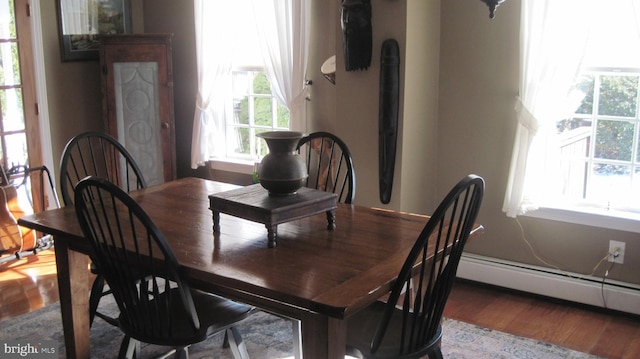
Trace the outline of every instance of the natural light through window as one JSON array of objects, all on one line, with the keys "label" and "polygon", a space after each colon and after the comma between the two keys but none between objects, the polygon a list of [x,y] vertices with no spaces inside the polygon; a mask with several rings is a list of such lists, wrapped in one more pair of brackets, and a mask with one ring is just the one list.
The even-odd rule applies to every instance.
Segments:
[{"label": "natural light through window", "polygon": [[640,31],[631,1],[627,0],[609,0],[597,18],[599,23],[588,40],[588,47],[575,88],[585,96],[573,116],[557,122],[556,146],[561,159],[559,174],[561,197],[547,197],[547,204],[557,207],[571,206],[589,208],[597,208],[605,211],[640,212],[640,115],[638,98],[640,93]]},{"label": "natural light through window", "polygon": [[236,18],[234,31],[237,45],[232,51],[232,89],[229,93],[226,118],[226,158],[254,161],[266,153],[266,145],[259,139],[255,137],[256,133],[272,130],[289,130],[289,114],[286,108],[279,104],[272,92],[270,84],[264,72],[263,58],[260,53],[260,40],[252,14],[251,0],[234,0],[235,12],[231,15]]},{"label": "natural light through window", "polygon": [[[191,167],[196,168],[208,164],[213,168],[231,172],[250,173],[267,144],[255,135],[262,131],[304,129],[306,83],[305,82],[309,26],[308,7],[297,2],[250,0],[218,1],[194,0],[194,21],[196,37],[198,91],[195,101],[194,121],[191,150]],[[292,61],[293,53],[305,61]],[[298,19],[298,14],[306,15]]]},{"label": "natural light through window", "polygon": [[503,210],[508,216],[528,215],[543,218],[624,230],[640,231],[640,95],[640,0],[595,0],[585,1],[523,0],[520,39],[520,84],[515,106],[517,127]]}]

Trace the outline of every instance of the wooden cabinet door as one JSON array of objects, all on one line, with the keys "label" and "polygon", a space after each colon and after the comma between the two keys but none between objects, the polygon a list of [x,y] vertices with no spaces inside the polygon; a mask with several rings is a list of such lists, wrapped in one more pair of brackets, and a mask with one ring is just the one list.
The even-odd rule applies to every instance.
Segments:
[{"label": "wooden cabinet door", "polygon": [[126,34],[105,36],[101,38],[100,55],[103,90],[103,108],[107,131],[121,142],[132,155],[140,167],[149,186],[176,179],[175,140],[175,126],[174,122],[171,35],[163,34]]}]

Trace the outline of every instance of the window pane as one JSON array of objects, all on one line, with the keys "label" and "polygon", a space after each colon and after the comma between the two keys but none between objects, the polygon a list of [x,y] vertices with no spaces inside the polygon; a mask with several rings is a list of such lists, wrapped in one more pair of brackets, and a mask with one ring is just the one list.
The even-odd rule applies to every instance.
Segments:
[{"label": "window pane", "polygon": [[9,168],[16,165],[28,165],[28,155],[26,141],[26,135],[23,133],[16,134],[8,135],[5,136],[8,164],[7,164]]},{"label": "window pane", "polygon": [[253,85],[253,93],[256,94],[271,94],[271,90],[270,85],[265,74],[262,72],[256,72],[255,75]]},{"label": "window pane", "polygon": [[0,0],[0,39],[15,39],[16,37],[15,17],[14,8],[14,0]]},{"label": "window pane", "polygon": [[593,114],[593,105],[594,87],[595,79],[594,75],[588,74],[582,74],[579,78],[575,87],[585,94],[585,96],[580,106],[576,112],[578,114]]},{"label": "window pane", "polygon": [[588,198],[592,200],[600,202],[608,207],[612,205],[617,205],[624,201],[629,195],[631,187],[631,166],[621,166],[599,163],[595,163],[592,168],[591,179],[588,192]]},{"label": "window pane", "polygon": [[22,93],[21,89],[8,89],[0,91],[0,105],[2,108],[2,118],[4,131],[15,131],[24,130],[25,128],[24,114],[22,104]]},{"label": "window pane", "polygon": [[[257,152],[258,152],[260,159],[269,153],[268,146],[263,138],[260,138],[256,137],[256,145],[258,148]],[[256,134],[264,132],[266,132],[269,130],[256,130]]]},{"label": "window pane", "polygon": [[601,76],[599,109],[598,112],[600,115],[634,117],[636,112],[636,105],[638,89],[638,76]]},{"label": "window pane", "polygon": [[281,104],[276,101],[277,107],[277,126],[283,128],[290,128],[290,114],[286,107],[282,106]]},{"label": "window pane", "polygon": [[566,158],[561,158],[561,166],[562,192],[563,196],[575,200],[579,200],[585,198],[586,184],[585,178],[586,179],[588,172],[588,165],[586,161],[581,161],[576,159]]},{"label": "window pane", "polygon": [[586,161],[589,155],[592,131],[592,124],[590,120],[574,119],[559,121],[558,126],[558,130],[559,134],[558,139],[560,158],[560,173],[562,181],[561,186],[563,195],[574,200],[579,200],[585,198],[586,182],[588,171],[588,165]]},{"label": "window pane", "polygon": [[250,154],[250,142],[249,138],[250,132],[249,128],[234,127],[232,130],[234,135],[237,140],[236,141],[227,141],[233,143],[235,142],[235,146],[231,149],[233,153],[238,154]]},{"label": "window pane", "polygon": [[242,98],[234,98],[234,124],[242,124],[249,125],[249,103],[248,105],[249,98],[246,96]]},{"label": "window pane", "polygon": [[17,43],[0,43],[0,85],[20,85],[20,72],[18,56],[18,47]]},{"label": "window pane", "polygon": [[255,98],[254,102],[255,104],[255,112],[254,117],[255,125],[260,126],[272,126],[272,112],[272,99],[269,97],[262,97],[258,98]]},{"label": "window pane", "polygon": [[232,80],[233,92],[234,96],[242,96],[248,94],[249,78],[249,73],[245,72],[233,72]]},{"label": "window pane", "polygon": [[634,135],[634,124],[631,122],[624,121],[598,120],[595,148],[595,158],[627,161],[631,161],[631,155],[632,143]]}]

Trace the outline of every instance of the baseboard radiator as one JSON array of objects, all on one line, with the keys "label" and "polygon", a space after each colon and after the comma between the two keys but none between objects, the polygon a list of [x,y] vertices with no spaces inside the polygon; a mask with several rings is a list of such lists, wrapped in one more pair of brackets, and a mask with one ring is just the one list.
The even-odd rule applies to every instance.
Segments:
[{"label": "baseboard radiator", "polygon": [[512,262],[494,258],[464,253],[459,264],[457,276],[461,278],[511,289],[574,302],[640,315],[640,286],[606,279],[603,284],[602,278],[571,273],[567,273],[548,268]]}]

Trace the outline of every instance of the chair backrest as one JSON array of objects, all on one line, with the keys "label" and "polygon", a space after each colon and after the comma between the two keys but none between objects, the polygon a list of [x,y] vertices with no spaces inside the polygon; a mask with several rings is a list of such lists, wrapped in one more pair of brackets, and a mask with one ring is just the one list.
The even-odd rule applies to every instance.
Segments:
[{"label": "chair backrest", "polygon": [[[391,318],[394,311],[403,310],[401,343],[394,343],[399,349],[399,353],[405,355],[413,353],[420,354],[438,332],[444,308],[455,278],[460,257],[478,214],[484,191],[484,179],[474,175],[468,175],[457,184],[442,201],[428,221],[409,254],[395,282],[371,345],[372,352],[376,351],[383,341]],[[427,253],[437,253],[434,259],[427,258]],[[403,299],[399,300],[403,294]]]},{"label": "chair backrest", "polygon": [[73,205],[73,192],[76,185],[79,181],[88,176],[95,176],[107,179],[127,192],[146,187],[146,183],[143,177],[142,172],[131,155],[120,142],[108,134],[99,132],[86,132],[73,137],[67,144],[64,149],[60,164],[60,186],[64,205]]},{"label": "chair backrest", "polygon": [[[84,235],[90,242],[94,253],[92,257],[97,263],[110,286],[120,310],[119,325],[125,333],[139,340],[157,342],[163,338],[169,343],[177,337],[185,337],[194,333],[184,333],[185,327],[196,332],[200,325],[189,287],[180,275],[177,259],[160,231],[141,207],[124,191],[106,179],[94,177],[89,177],[80,181],[76,187],[74,197],[76,213]],[[182,301],[181,313],[168,313],[168,308],[175,308],[171,301]]]},{"label": "chair backrest", "polygon": [[299,141],[298,150],[306,159],[307,168],[309,176],[307,177],[306,187],[313,188],[338,194],[338,202],[352,204],[355,198],[356,182],[355,171],[351,154],[346,144],[339,138],[335,135],[327,132],[314,132],[304,137]]}]

